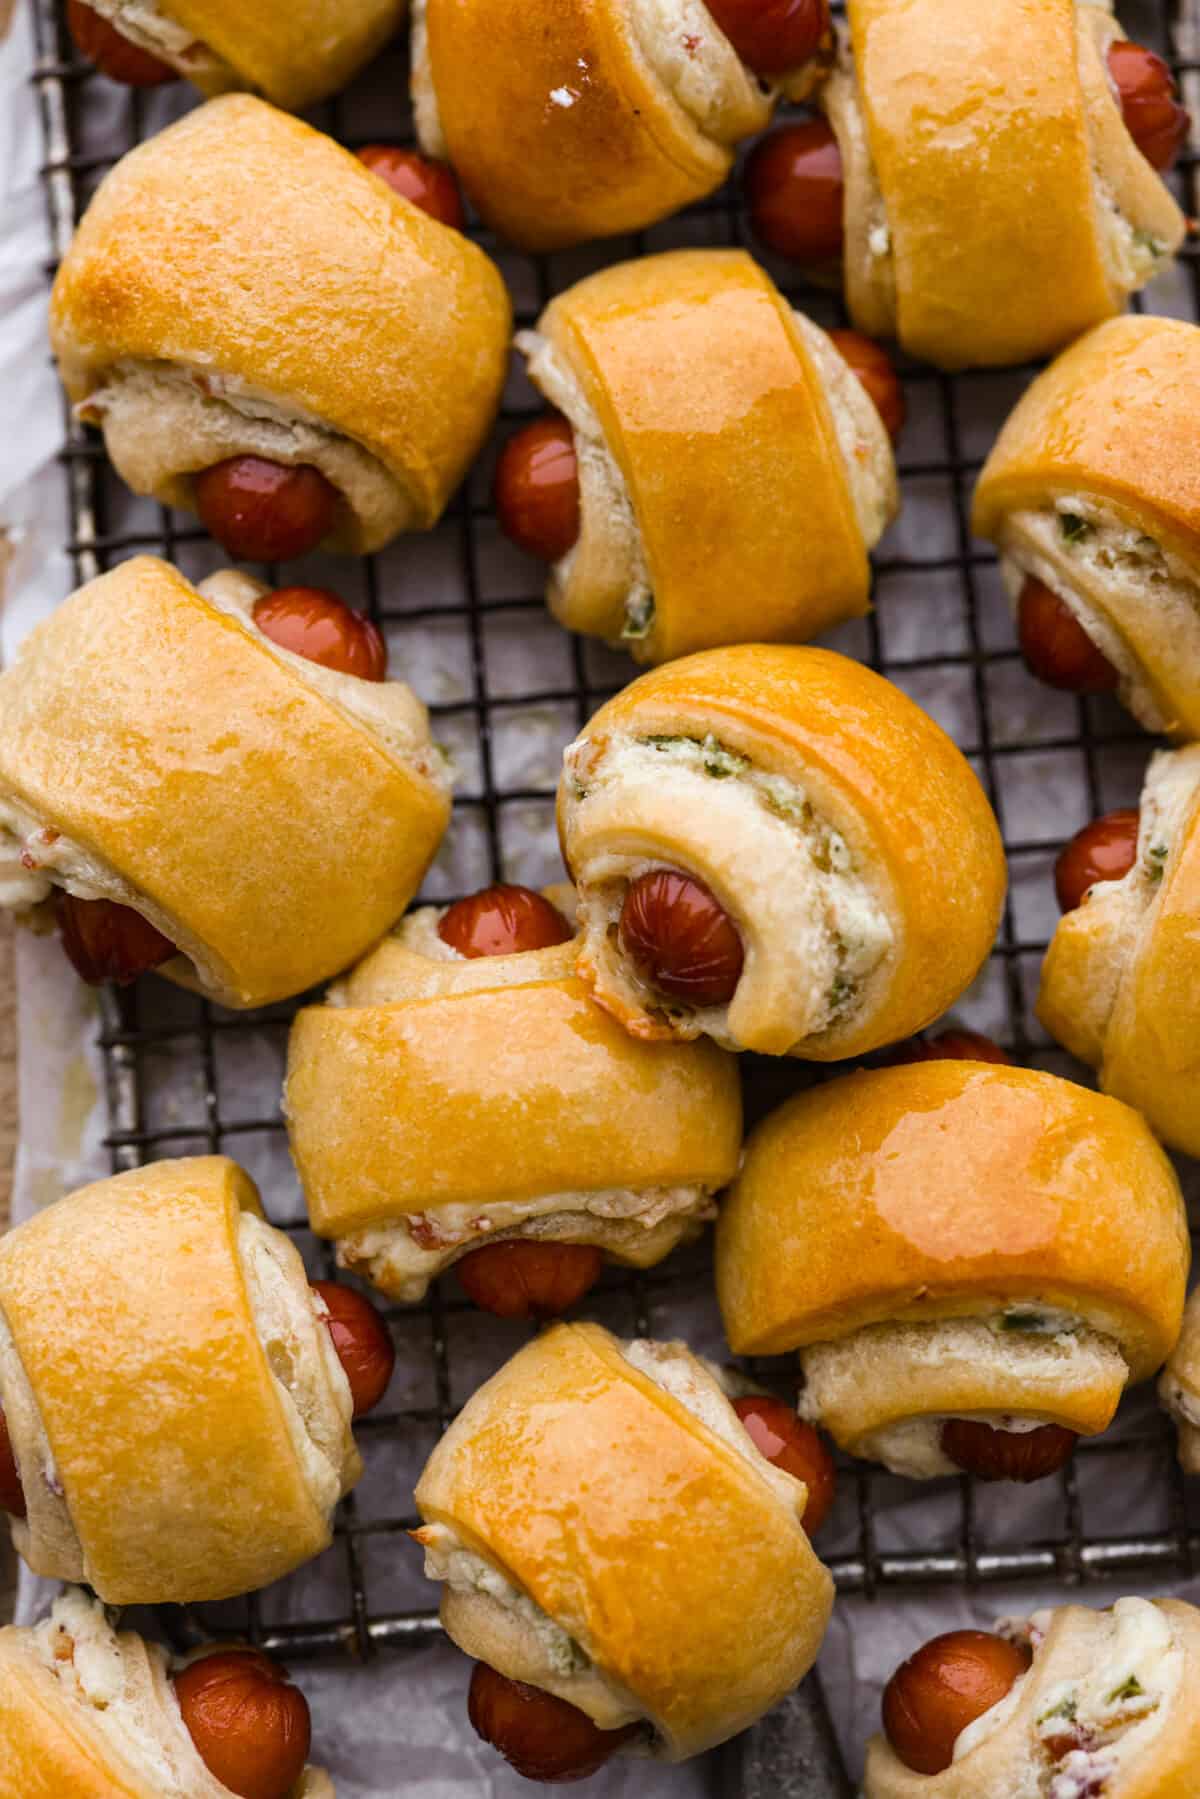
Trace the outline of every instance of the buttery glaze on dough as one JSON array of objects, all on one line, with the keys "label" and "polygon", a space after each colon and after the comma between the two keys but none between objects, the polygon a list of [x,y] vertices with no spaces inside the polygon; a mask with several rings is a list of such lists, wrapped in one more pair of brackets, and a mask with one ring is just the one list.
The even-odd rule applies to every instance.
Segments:
[{"label": "buttery glaze on dough", "polygon": [[[305,1008],[292,1027],[285,1101],[290,1139],[315,1231],[341,1241],[350,1266],[369,1262],[360,1234],[412,1222],[427,1227],[477,1214],[466,1235],[417,1262],[399,1297],[418,1299],[434,1272],[474,1245],[512,1234],[547,1234],[557,1241],[596,1242],[618,1261],[641,1267],[658,1261],[711,1212],[711,1196],[735,1174],[741,1145],[741,1095],[734,1061],[711,1044],[641,1045],[593,1003],[572,971],[576,944],[472,961],[422,953],[424,913],[417,913],[333,991],[333,1004]],[[614,1191],[629,1195],[694,1188],[696,1205],[644,1228],[633,1209],[588,1217],[587,1197]],[[564,1198],[551,1223],[543,1216],[535,1230],[489,1229],[489,1206],[525,1205],[555,1194]],[[369,1276],[391,1291],[387,1277],[368,1266]]]},{"label": "buttery glaze on dough", "polygon": [[[565,625],[625,643],[637,660],[656,663],[726,642],[805,639],[867,609],[870,579],[867,553],[899,505],[890,445],[873,406],[818,328],[792,312],[764,272],[742,251],[677,251],[604,270],[555,298],[520,345],[531,358],[531,377],[560,408],[579,395],[575,424],[579,457],[586,460],[593,430],[623,489],[623,506],[596,492],[583,468],[581,539],[552,575],[549,604]],[[627,630],[632,569],[643,571],[653,619],[640,635]],[[541,373],[549,353],[558,382]]]},{"label": "buttery glaze on dough", "polygon": [[[333,1501],[355,1483],[362,1468],[350,1431],[350,1395],[344,1376],[330,1388],[340,1421],[334,1435],[331,1490],[317,1499],[311,1444],[285,1394],[287,1368],[273,1368],[256,1322],[241,1244],[241,1219],[262,1214],[254,1183],[225,1157],[204,1157],[155,1164],[92,1185],[56,1203],[9,1234],[0,1247],[0,1311],[20,1366],[4,1362],[0,1390],[24,1483],[41,1479],[65,1511],[75,1545],[51,1544],[34,1517],[13,1523],[15,1545],[34,1571],[57,1579],[86,1580],[103,1600],[114,1605],[185,1603],[226,1598],[265,1586],[319,1553],[331,1541]],[[282,1241],[296,1289],[307,1302],[307,1283],[295,1248]],[[28,1422],[31,1394],[48,1453],[38,1460]],[[341,1374],[335,1359],[328,1367],[332,1384]]]},{"label": "buttery glaze on dough", "polygon": [[[426,1523],[450,1525],[569,1635],[592,1671],[602,1675],[606,1702],[652,1722],[656,1752],[673,1762],[701,1752],[746,1727],[794,1686],[814,1661],[832,1605],[832,1584],[802,1528],[806,1488],[718,1436],[678,1398],[635,1365],[609,1333],[592,1324],[558,1325],[527,1346],[474,1395],[434,1451],[417,1487],[417,1505]],[[521,1630],[486,1606],[455,1607],[446,1597],[442,1608],[447,1630],[468,1654],[483,1655],[515,1678],[530,1678],[596,1714],[602,1702],[594,1683],[533,1670],[531,1646]]]},{"label": "buttery glaze on dough", "polygon": [[823,93],[848,169],[846,290],[854,322],[871,336],[896,336],[909,352],[947,368],[1016,363],[1047,355],[1122,308],[1128,293],[1148,280],[1181,244],[1187,227],[1178,206],[1126,131],[1104,61],[1106,45],[1121,34],[1106,7],[1058,0],[848,0],[850,56]]},{"label": "buttery glaze on dough", "polygon": [[[170,432],[163,434],[152,397],[113,456],[132,486],[169,504],[193,510],[191,475],[237,453],[268,454],[288,464],[315,460],[312,447],[262,449],[261,422],[223,400],[227,394],[261,404],[362,452],[375,476],[360,504],[345,491],[331,545],[362,553],[382,547],[398,530],[432,526],[478,451],[494,418],[507,366],[511,310],[500,272],[473,243],[401,198],[348,151],[312,128],[247,95],[211,101],[123,157],[94,195],[56,278],[51,307],[51,340],[69,396],[78,408],[104,413],[107,386],[125,370],[180,372],[198,387]],[[386,504],[378,498],[379,477],[393,490]],[[342,465],[329,465],[335,487]]]},{"label": "buttery glaze on dough", "polygon": [[141,910],[182,952],[164,971],[232,1007],[258,1006],[291,996],[346,966],[389,927],[413,895],[449,820],[446,773],[428,737],[424,708],[400,683],[374,684],[333,673],[280,650],[251,627],[245,594],[263,591],[242,576],[214,577],[211,600],[165,563],[144,557],[127,562],[81,589],[30,635],[16,663],[0,677],[0,814],[11,801],[40,826],[78,845],[89,861],[85,897],[106,896]]},{"label": "buttery glaze on dough", "polygon": [[[740,1354],[771,1354],[859,1340],[855,1379],[830,1390],[833,1413],[822,1420],[852,1448],[910,1418],[992,1414],[1031,1415],[1087,1435],[1107,1427],[1126,1381],[1144,1380],[1162,1364],[1179,1334],[1190,1251],[1178,1181],[1140,1116],[1128,1107],[1041,1072],[963,1062],[935,1061],[846,1076],[785,1103],[749,1139],[742,1173],[723,1206],[717,1229],[717,1286],[729,1342]],[[1060,1330],[1066,1336],[1031,1390],[1019,1341],[1032,1331],[1048,1347]],[[904,1332],[914,1326],[947,1330],[943,1354],[933,1354]],[[987,1332],[949,1340],[970,1319],[994,1333],[994,1353],[987,1353]],[[1088,1333],[1119,1349],[1119,1363],[1088,1349]]]}]

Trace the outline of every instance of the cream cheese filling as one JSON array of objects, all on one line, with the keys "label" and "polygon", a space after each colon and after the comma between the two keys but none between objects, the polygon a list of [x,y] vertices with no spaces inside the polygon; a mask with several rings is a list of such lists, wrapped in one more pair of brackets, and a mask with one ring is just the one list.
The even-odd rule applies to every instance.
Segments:
[{"label": "cream cheese filling", "polygon": [[426,155],[441,161],[449,161],[449,151],[442,124],[436,90],[433,79],[428,43],[427,0],[411,0],[410,14],[411,94],[416,135],[421,148]]},{"label": "cream cheese filling", "polygon": [[619,1245],[636,1260],[636,1232],[651,1234],[673,1220],[686,1225],[686,1235],[717,1216],[713,1190],[698,1184],[672,1187],[619,1188],[551,1193],[525,1200],[452,1203],[348,1234],[337,1241],[338,1265],[360,1274],[405,1304],[422,1299],[432,1279],[483,1243],[514,1237],[616,1247],[613,1226],[629,1226]]},{"label": "cream cheese filling", "polygon": [[[1164,1727],[1167,1712],[1180,1686],[1184,1656],[1176,1642],[1168,1619],[1158,1607],[1143,1598],[1119,1599],[1105,1616],[1107,1640],[1090,1660],[1089,1672],[1081,1678],[1068,1678],[1051,1683],[1043,1694],[1035,1725],[1040,1743],[1058,1748],[1047,1768],[1047,1783],[1039,1788],[1050,1799],[1086,1799],[1097,1791],[1097,1780],[1111,1780],[1143,1751],[1148,1738]],[[1008,1722],[1038,1671],[1036,1661],[1003,1699],[959,1734],[952,1757],[957,1764]],[[1028,1632],[1037,1653],[1051,1620],[1047,1614],[1037,1614]],[[1008,1634],[1025,1635],[1019,1628]]]},{"label": "cream cheese filling", "polygon": [[4,1316],[0,1312],[0,1394],[26,1505],[26,1518],[10,1520],[14,1546],[37,1572],[50,1572],[56,1579],[85,1580],[87,1575],[82,1547],[75,1531],[40,1409]]},{"label": "cream cheese filling", "polygon": [[844,171],[844,279],[849,307],[856,324],[875,338],[896,336],[898,313],[894,252],[886,206],[872,154],[849,27],[843,24],[837,27],[837,54],[834,70],[818,98],[837,140]]},{"label": "cream cheese filling", "polygon": [[779,87],[753,73],[742,61],[702,0],[627,0],[628,28],[641,54],[662,87],[706,138],[729,147],[766,126]]},{"label": "cream cheese filling", "polygon": [[[388,536],[411,529],[416,509],[396,477],[369,450],[291,402],[280,400],[237,377],[214,368],[152,359],[122,358],[105,370],[101,383],[74,409],[80,420],[102,426],[111,457],[142,492],[170,488],[173,502],[184,504],[192,473],[237,454],[254,454],[286,465],[313,464],[327,477],[356,521],[386,522]],[[180,468],[180,442],[189,445],[190,465]]]},{"label": "cream cheese filling", "polygon": [[[533,385],[565,416],[573,428],[581,498],[581,530],[579,539],[550,570],[548,600],[552,613],[566,626],[593,622],[587,614],[599,611],[607,617],[597,633],[614,643],[649,636],[653,627],[653,597],[643,543],[626,480],[608,444],[602,425],[567,358],[539,331],[529,330],[518,333],[515,346],[527,358],[527,372]],[[590,587],[598,576],[607,593],[599,600],[577,588]]]},{"label": "cream cheese filling", "polygon": [[1120,1393],[1128,1378],[1128,1368],[1115,1342],[1074,1316],[1050,1308],[1019,1306],[981,1317],[962,1317],[922,1323],[870,1325],[840,1340],[811,1344],[800,1353],[805,1382],[798,1399],[798,1414],[812,1423],[829,1425],[845,1405],[869,1407],[890,1359],[900,1357],[914,1373],[925,1372],[935,1382],[940,1369],[970,1365],[984,1394],[992,1377],[1009,1386],[1017,1367],[1029,1401],[1019,1412],[1001,1408],[936,1412],[900,1418],[855,1435],[844,1447],[909,1479],[928,1479],[962,1472],[942,1450],[941,1427],[952,1418],[973,1421],[1020,1435],[1057,1421],[1056,1401],[1076,1390],[1090,1391],[1104,1381]]},{"label": "cream cheese filling", "polygon": [[[371,682],[320,666],[277,645],[260,632],[252,619],[254,602],[269,590],[264,584],[236,570],[224,570],[201,582],[198,591],[216,610],[233,619],[271,653],[359,725],[366,729],[395,760],[445,794],[453,787],[449,761],[429,738],[427,709],[406,684],[399,681]],[[0,794],[0,908],[27,915],[46,903],[56,886],[84,900],[106,899],[138,911],[174,942],[179,926],[113,868],[69,836],[42,822],[13,796]],[[195,964],[188,945],[179,942],[180,956]]]},{"label": "cream cheese filling", "polygon": [[[744,936],[768,941],[778,980],[786,982],[793,1044],[851,1018],[861,1003],[863,987],[893,946],[894,932],[883,906],[862,877],[845,837],[821,816],[798,781],[764,771],[711,737],[613,735],[598,746],[585,736],[567,749],[563,764],[578,808],[570,830],[586,844],[590,816],[618,799],[621,815],[636,820],[644,806],[681,822],[704,819],[708,832],[738,846],[738,864],[753,871],[758,916],[740,917],[736,904],[728,909]],[[581,919],[587,939],[601,957],[614,941],[627,887],[644,873],[673,863],[669,850],[652,854],[611,848],[574,855]],[[689,1009],[662,999],[622,957],[620,976],[643,1005],[670,1013],[684,1035],[706,1034],[732,1048],[731,1016],[738,994],[726,1006]],[[755,948],[750,940],[740,988],[746,982]]]},{"label": "cream cheese filling", "polygon": [[207,1768],[193,1742],[173,1694],[167,1652],[128,1633],[116,1634],[102,1605],[75,1590],[55,1601],[50,1617],[30,1631],[31,1644],[40,1662],[57,1680],[70,1699],[86,1709],[89,1721],[115,1755],[162,1799],[229,1799],[229,1791]]},{"label": "cream cheese filling", "polygon": [[347,1486],[347,1463],[354,1453],[350,1431],[353,1408],[350,1386],[325,1323],[327,1309],[309,1284],[300,1257],[289,1240],[253,1213],[245,1212],[238,1222],[238,1252],[256,1328],[280,1397],[288,1428],[315,1502],[323,1512],[331,1512]]},{"label": "cream cheese filling", "polygon": [[1134,621],[1152,610],[1154,629],[1177,645],[1180,663],[1200,662],[1200,586],[1195,572],[1146,533],[1121,518],[1103,502],[1082,494],[1069,494],[1040,509],[1019,509],[1006,517],[999,539],[1002,573],[1014,609],[1027,575],[1041,580],[1061,598],[1096,645],[1119,672],[1121,700],[1148,730],[1159,732],[1174,722],[1164,715],[1131,645],[1110,621],[1109,604]]},{"label": "cream cheese filling", "polygon": [[425,1577],[462,1591],[483,1593],[503,1610],[514,1613],[532,1627],[545,1654],[548,1667],[559,1677],[568,1677],[591,1668],[591,1661],[586,1651],[525,1592],[516,1586],[487,1559],[465,1546],[453,1527],[441,1523],[422,1526],[420,1539],[425,1552]]},{"label": "cream cheese filling", "polygon": [[[1151,907],[1170,865],[1172,854],[1185,835],[1200,796],[1200,747],[1194,746],[1179,750],[1154,752],[1148,767],[1140,800],[1138,838],[1135,863],[1119,881],[1096,882],[1085,897],[1085,903],[1099,902],[1119,908],[1137,918]],[[1118,941],[1124,941],[1124,933],[1117,933]]]}]

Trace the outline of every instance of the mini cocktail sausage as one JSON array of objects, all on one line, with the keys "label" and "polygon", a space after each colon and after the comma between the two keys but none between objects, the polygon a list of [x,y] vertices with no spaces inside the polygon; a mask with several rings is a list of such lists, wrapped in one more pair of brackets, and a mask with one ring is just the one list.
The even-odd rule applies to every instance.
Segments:
[{"label": "mini cocktail sausage", "polygon": [[174,1677],[175,1696],[195,1748],[212,1775],[240,1799],[287,1799],[303,1772],[311,1743],[311,1721],[307,1702],[282,1669],[264,1654],[251,1648],[212,1654],[190,1664]]},{"label": "mini cocktail sausage", "polygon": [[1080,907],[1093,884],[1121,880],[1132,868],[1136,860],[1140,815],[1136,808],[1121,808],[1095,819],[1075,835],[1060,854],[1055,864],[1055,886],[1060,907],[1065,914]]},{"label": "mini cocktail sausage", "polygon": [[319,1281],[311,1284],[326,1308],[326,1322],[337,1354],[351,1388],[354,1418],[362,1416],[377,1404],[386,1390],[395,1365],[396,1353],[389,1331],[374,1306],[360,1294],[337,1282]]},{"label": "mini cocktail sausage", "polygon": [[257,628],[274,643],[318,665],[374,682],[382,682],[387,674],[388,650],[378,627],[368,617],[351,609],[336,595],[324,589],[296,586],[274,590],[255,602],[252,615]]},{"label": "mini cocktail sausage", "polygon": [[895,1754],[913,1771],[931,1776],[951,1766],[955,1741],[964,1729],[1005,1697],[1030,1664],[1028,1651],[995,1634],[972,1630],[945,1633],[926,1644],[896,1670],[884,1692],[882,1708],[884,1730]]}]

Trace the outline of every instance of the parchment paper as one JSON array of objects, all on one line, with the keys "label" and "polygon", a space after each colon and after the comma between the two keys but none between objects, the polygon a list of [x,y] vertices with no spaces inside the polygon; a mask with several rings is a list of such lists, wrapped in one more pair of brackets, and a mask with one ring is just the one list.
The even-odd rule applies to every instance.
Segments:
[{"label": "parchment paper", "polygon": [[[54,462],[63,417],[44,337],[47,240],[29,19],[20,7],[14,34],[0,48],[0,383],[6,426],[0,433],[0,522],[15,550],[11,594],[3,622],[3,655],[71,588],[62,474]],[[475,1740],[465,1720],[466,1663],[441,1640],[361,1669],[303,1667],[321,1759],[335,1774],[341,1799],[476,1799],[531,1791]],[[95,999],[73,978],[55,943],[22,933],[19,950],[22,1130],[14,1208],[18,1219],[109,1168]],[[1070,1597],[1066,1586],[899,1593],[840,1600],[819,1666],[852,1769],[877,1718],[879,1690],[898,1660],[932,1633]],[[461,791],[480,792],[471,647],[463,621],[435,614],[460,600],[462,532],[457,521],[382,558],[389,607],[433,609],[434,616],[389,626],[392,666],[439,708],[438,734],[457,754]],[[879,623],[886,654],[910,660],[967,650],[958,573],[888,569],[890,560],[957,554],[950,477],[935,472],[905,481],[905,511],[880,551]],[[1091,813],[1078,751],[998,756],[1006,834],[1048,847],[1013,864],[1013,917],[1021,941],[1045,939],[1054,924],[1050,848]],[[490,612],[483,639],[492,695],[571,687],[569,642],[538,608]],[[1167,1526],[1167,1472],[1143,1453],[1081,1461],[1085,1532],[1091,1537]],[[572,703],[548,698],[493,713],[496,785],[549,790],[577,721]],[[287,1031],[278,1023],[221,1035],[218,1099],[226,1122],[275,1113]],[[1014,661],[988,665],[986,702],[993,742],[1003,747],[1075,732],[1075,703],[1033,684]],[[957,1541],[960,1502],[954,1482],[919,1486],[884,1478],[873,1483],[880,1548],[928,1547]],[[676,1258],[648,1288],[652,1329],[720,1357],[724,1349],[703,1253]],[[165,1050],[142,1057],[149,1128],[177,1129],[168,1154],[206,1149],[204,1076],[194,1060]],[[362,1434],[368,1471],[353,1501],[358,1522],[384,1523],[410,1513],[412,1485],[436,1432]],[[980,1543],[1009,1546],[1063,1532],[1058,1483],[979,1493],[976,1524]],[[414,1547],[383,1531],[360,1540],[371,1606],[378,1612],[434,1605]],[[267,1623],[345,1615],[346,1551],[340,1545],[262,1599]],[[447,1321],[455,1405],[523,1340],[520,1329],[458,1312]],[[501,824],[507,876],[539,884],[560,874],[548,800],[506,806]],[[902,683],[963,745],[975,747],[977,720],[971,669],[963,663],[906,670]],[[277,1223],[302,1217],[301,1200],[280,1131],[240,1134],[225,1145],[253,1174]],[[973,375],[958,383],[957,425],[964,454],[980,459],[1021,385],[1017,376]],[[609,1799],[651,1791],[660,1799],[691,1799],[716,1790],[711,1765],[672,1770],[628,1762],[599,1775],[588,1790]],[[468,889],[489,877],[482,816],[463,809],[426,888],[430,896]],[[359,137],[395,135],[403,126],[403,66],[387,57],[346,108]],[[419,1314],[398,1323],[399,1364],[388,1406],[434,1405],[429,1318]],[[929,382],[913,384],[905,460],[937,467],[948,459],[945,418]],[[491,535],[483,543],[485,599],[524,601],[537,590],[532,567]],[[1102,749],[1097,758],[1104,805],[1135,801],[1149,745],[1125,740]],[[993,962],[954,1014],[955,1020],[1003,1035],[1007,1020],[1003,970]],[[121,142],[127,97],[92,82],[87,150],[101,156]],[[984,647],[1011,647],[1013,630],[992,569],[978,569]],[[137,995],[140,1021],[192,1023],[198,1002],[149,980]],[[818,1546],[831,1556],[858,1546],[856,1495],[848,1488]],[[602,1289],[588,1312],[626,1335],[635,1327],[627,1295]],[[583,654],[593,683],[617,685],[633,672],[624,659],[588,645]],[[554,259],[558,286],[623,251],[616,246]],[[338,586],[353,599],[354,565],[316,560],[296,577]],[[1149,297],[1149,308],[1189,316],[1183,277],[1168,276]],[[703,239],[709,226],[676,220],[650,234],[651,249]],[[152,528],[155,512],[112,483],[114,518]],[[519,307],[537,301],[528,264],[501,258]],[[22,1621],[44,1610],[50,1591],[25,1573],[18,1603]],[[1138,1574],[1109,1588],[1088,1585],[1084,1600],[1102,1605],[1123,1591],[1158,1592]],[[1153,1401],[1145,1391],[1124,1406],[1115,1433],[1136,1435]],[[191,102],[182,88],[147,97],[150,117],[161,122]],[[195,577],[217,564],[211,546],[184,544],[179,561]],[[852,655],[866,653],[866,628],[859,624],[828,639]],[[1081,1072],[1043,1041],[1034,1060],[1080,1079]],[[770,1071],[774,1098],[802,1077],[791,1068]],[[1097,720],[1124,729],[1120,713],[1102,701]],[[476,498],[487,495],[488,460],[473,476]],[[1030,956],[1019,974],[1032,993],[1038,957]],[[239,1618],[235,1608],[211,1608],[213,1624]],[[815,316],[834,316],[814,295]],[[298,1239],[317,1267],[315,1244]]]}]

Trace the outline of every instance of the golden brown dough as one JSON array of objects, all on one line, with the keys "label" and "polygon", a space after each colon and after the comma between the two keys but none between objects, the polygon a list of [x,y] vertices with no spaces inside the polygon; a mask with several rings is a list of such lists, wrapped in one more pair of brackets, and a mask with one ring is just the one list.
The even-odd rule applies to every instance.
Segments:
[{"label": "golden brown dough", "polygon": [[35,1573],[87,1584],[113,1605],[179,1603],[227,1598],[267,1584],[319,1553],[330,1542],[333,1508],[362,1472],[350,1428],[351,1393],[293,1245],[263,1223],[257,1192],[247,1175],[224,1157],[204,1157],[152,1164],[82,1189],[28,1220],[0,1243],[0,1393],[29,1514],[13,1523],[14,1544]]},{"label": "golden brown dough", "polygon": [[212,101],[128,154],[100,184],[58,273],[52,301],[51,336],[67,393],[85,416],[102,422],[111,458],[134,490],[192,510],[192,475],[238,453],[320,467],[343,497],[329,546],[365,553],[402,531],[434,524],[490,429],[505,376],[511,313],[496,266],[463,236],[402,199],[351,154],[314,129],[247,95]]},{"label": "golden brown dough", "polygon": [[274,3],[247,6],[240,0],[154,0],[148,5],[129,0],[88,0],[92,6],[134,42],[177,69],[208,96],[234,89],[248,89],[291,111],[300,111],[342,88],[401,29],[406,9],[405,0],[292,0],[287,6]]},{"label": "golden brown dough", "polygon": [[717,1233],[717,1284],[728,1340],[741,1355],[801,1350],[809,1387],[803,1402],[845,1447],[918,1476],[952,1471],[936,1444],[937,1428],[947,1416],[1052,1423],[1085,1435],[1107,1427],[1126,1383],[1143,1380],[1163,1364],[1179,1333],[1190,1253],[1184,1208],[1174,1171],[1137,1112],[1043,1072],[967,1062],[933,1061],[846,1076],[788,1101],[751,1135],[739,1179],[723,1206]]},{"label": "golden brown dough", "polygon": [[[957,749],[927,715],[897,689],[857,663],[825,650],[746,644],[698,654],[643,675],[597,713],[567,752],[559,794],[559,825],[565,860],[577,885],[584,935],[578,973],[597,999],[633,1033],[650,1039],[708,1034],[728,1047],[828,1061],[859,1054],[918,1030],[942,1013],[973,979],[993,942],[1004,890],[1005,864],[996,823],[980,786]],[[660,865],[698,878],[714,895],[740,934],[746,961],[727,1007],[686,1008],[655,995],[623,950],[615,927],[631,880]]]},{"label": "golden brown dough", "polygon": [[607,268],[556,297],[519,344],[530,360],[530,376],[575,427],[582,507],[580,540],[552,572],[548,603],[564,626],[624,643],[638,661],[657,663],[694,651],[747,639],[802,641],[869,608],[868,552],[898,508],[895,469],[886,432],[869,398],[823,331],[788,306],[764,271],[742,251],[679,251]]},{"label": "golden brown dough", "polygon": [[[758,1456],[713,1374],[681,1345],[622,1344],[596,1325],[556,1325],[516,1355],[470,1400],[434,1451],[416,1489],[429,1565],[444,1572],[443,1623],[467,1654],[486,1654],[500,1672],[538,1684],[586,1710],[603,1728],[641,1716],[654,1727],[654,1752],[674,1762],[719,1743],[751,1723],[797,1683],[814,1661],[831,1610],[832,1584],[802,1528],[808,1489]],[[456,1543],[503,1577],[491,1597],[471,1587],[471,1564],[446,1565]]]},{"label": "golden brown dough", "polygon": [[[419,136],[428,154],[450,157],[480,213],[494,228],[523,250],[546,250],[642,228],[715,190],[732,170],[735,145],[768,123],[779,88],[747,70],[700,0],[415,0],[413,37],[413,93]],[[808,87],[820,72],[820,57],[789,78],[793,89]],[[478,46],[487,44],[486,66],[481,64]]]},{"label": "golden brown dough", "polygon": [[845,289],[855,325],[872,336],[896,336],[908,351],[947,368],[1022,362],[1050,353],[1109,316],[1169,261],[1185,237],[1184,215],[1127,132],[1104,59],[1108,44],[1121,34],[1106,6],[1059,0],[848,0],[848,41],[837,73],[820,96],[839,140],[847,179]]},{"label": "golden brown dough", "polygon": [[233,1007],[252,1007],[288,997],[345,967],[383,933],[408,903],[440,841],[449,817],[448,775],[428,736],[426,710],[401,683],[376,684],[324,669],[275,647],[254,627],[250,612],[262,586],[236,574],[211,577],[203,594],[167,564],[143,556],[86,585],[31,634],[13,667],[0,676],[0,877],[0,900],[22,907],[43,899],[52,885],[130,905],[153,922],[181,951],[164,972]]},{"label": "golden brown dough", "polygon": [[713,1197],[735,1174],[741,1145],[741,1098],[736,1064],[713,1044],[640,1044],[591,1001],[573,972],[577,944],[468,961],[437,939],[435,911],[415,913],[332,992],[333,1003],[301,1010],[291,1034],[285,1100],[290,1140],[315,1231],[339,1242],[339,1260],[403,1301],[422,1297],[431,1278],[479,1244],[513,1236],[596,1245],[619,1264],[652,1266],[714,1216]]}]

